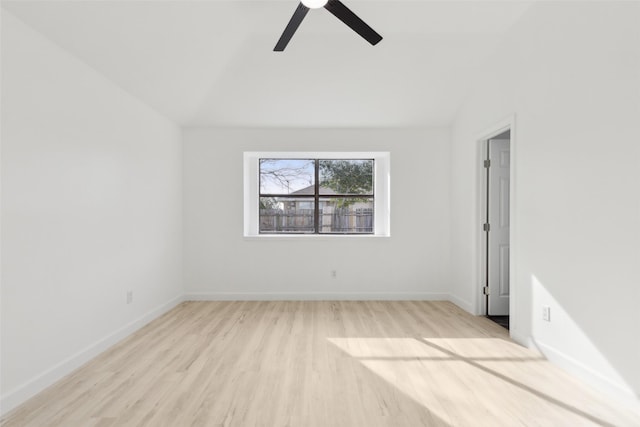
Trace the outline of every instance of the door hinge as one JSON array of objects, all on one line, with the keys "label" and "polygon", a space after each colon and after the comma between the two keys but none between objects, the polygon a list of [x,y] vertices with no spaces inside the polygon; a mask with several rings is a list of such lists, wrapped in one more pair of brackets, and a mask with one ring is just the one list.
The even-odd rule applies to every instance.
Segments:
[{"label": "door hinge", "polygon": [[488,158],[487,160],[484,160],[483,164],[485,168],[489,168],[491,164],[491,162]]},{"label": "door hinge", "polygon": [[489,288],[488,286],[484,286],[483,289],[483,295],[490,295]]},{"label": "door hinge", "polygon": [[483,231],[488,232],[490,231],[490,224],[488,223],[484,223],[483,226]]}]

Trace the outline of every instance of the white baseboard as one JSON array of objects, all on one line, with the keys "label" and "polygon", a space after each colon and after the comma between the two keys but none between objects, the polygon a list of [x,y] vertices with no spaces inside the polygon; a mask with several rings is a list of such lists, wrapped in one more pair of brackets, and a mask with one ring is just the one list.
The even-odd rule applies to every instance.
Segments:
[{"label": "white baseboard", "polygon": [[102,338],[47,370],[24,384],[0,396],[0,416],[5,416],[9,412],[35,395],[80,367],[107,349],[184,301],[184,295],[180,295],[151,310],[137,319],[108,335]]},{"label": "white baseboard", "polygon": [[535,346],[532,341],[531,337],[521,333],[512,327],[511,327],[509,333],[510,331],[510,337],[517,343],[527,348],[535,348]]},{"label": "white baseboard", "polygon": [[626,404],[632,409],[636,411],[640,414],[640,399],[635,394],[633,390],[625,385],[617,383],[586,366],[555,348],[534,339],[529,339],[532,345],[539,349],[549,361],[609,397]]},{"label": "white baseboard", "polygon": [[467,301],[463,300],[458,297],[454,295],[448,295],[448,300],[457,306],[469,313],[474,315],[478,315],[477,314],[473,308],[473,304]]},{"label": "white baseboard", "polygon": [[338,300],[443,300],[449,300],[449,295],[444,293],[440,293],[400,292],[396,293],[378,292],[342,292],[338,293],[310,292],[299,293],[279,292],[270,292],[266,293],[256,292],[187,292],[184,297],[184,301],[276,301],[280,300],[285,301],[315,301]]}]

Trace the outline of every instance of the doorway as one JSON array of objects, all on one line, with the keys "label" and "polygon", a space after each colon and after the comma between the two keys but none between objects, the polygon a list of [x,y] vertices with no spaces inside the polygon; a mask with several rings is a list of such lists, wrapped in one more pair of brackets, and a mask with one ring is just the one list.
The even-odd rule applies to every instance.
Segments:
[{"label": "doorway", "polygon": [[487,139],[483,148],[484,154],[483,164],[485,176],[484,203],[485,207],[483,229],[485,246],[484,257],[484,282],[483,293],[485,301],[485,313],[488,318],[508,329],[510,321],[510,228],[510,189],[511,131],[507,130],[499,134]]}]

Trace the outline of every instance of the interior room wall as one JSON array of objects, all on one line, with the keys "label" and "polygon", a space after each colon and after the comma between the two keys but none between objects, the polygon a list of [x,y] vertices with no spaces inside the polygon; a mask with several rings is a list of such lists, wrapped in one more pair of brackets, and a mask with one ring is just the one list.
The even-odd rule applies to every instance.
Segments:
[{"label": "interior room wall", "polygon": [[[363,130],[353,129],[196,129],[186,129],[183,134],[184,210],[185,289],[187,298],[220,299],[325,299],[329,298],[430,299],[447,299],[449,266],[449,129],[412,130],[376,129]],[[243,237],[243,155],[244,151],[389,151],[391,175],[391,237],[328,237],[295,239]],[[336,277],[330,275],[335,269]]]},{"label": "interior room wall", "polygon": [[[6,411],[59,378],[182,299],[181,234],[181,149],[179,128],[37,33],[4,10],[2,16],[2,327],[2,384],[2,410]],[[133,301],[127,305],[126,292],[133,291]]]},{"label": "interior room wall", "polygon": [[[489,61],[484,73],[476,77],[475,91],[461,110],[452,131],[452,256],[456,266],[452,271],[452,294],[473,306],[480,296],[478,272],[478,175],[477,140],[484,130],[515,113],[514,139],[515,195],[512,264],[516,297],[512,318],[512,335],[520,340],[538,346],[547,357],[596,385],[638,403],[640,392],[640,342],[638,338],[640,289],[640,200],[638,186],[640,179],[640,31],[640,4],[633,2],[544,2],[536,4],[512,31],[503,47]],[[542,306],[551,308],[551,322],[542,321]]]},{"label": "interior room wall", "polygon": [[[461,110],[451,133],[448,129],[185,129],[182,135],[175,125],[4,11],[2,15],[2,292],[1,407],[6,411],[183,298],[278,298],[403,298],[448,299],[473,312],[478,298],[477,139],[485,129],[515,113],[517,128],[514,136],[516,177],[514,266],[517,291],[513,335],[522,342],[539,346],[548,357],[604,389],[636,399],[640,391],[640,343],[637,339],[640,259],[640,202],[637,187],[640,177],[640,105],[639,4],[631,2],[544,2],[531,8],[475,82],[476,89]],[[391,238],[248,239],[242,238],[242,153],[246,151],[391,151]],[[541,306],[551,306],[551,322],[542,322]],[[126,305],[126,292],[132,290],[133,302]]]}]

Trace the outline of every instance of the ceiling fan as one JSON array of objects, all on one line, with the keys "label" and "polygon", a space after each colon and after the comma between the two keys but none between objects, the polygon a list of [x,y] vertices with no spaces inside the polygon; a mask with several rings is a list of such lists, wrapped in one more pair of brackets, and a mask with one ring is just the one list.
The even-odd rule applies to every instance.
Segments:
[{"label": "ceiling fan", "polygon": [[376,45],[383,38],[339,0],[302,0],[298,6],[276,45],[273,51],[283,51],[289,42],[309,10],[323,7],[360,35],[372,45]]}]

